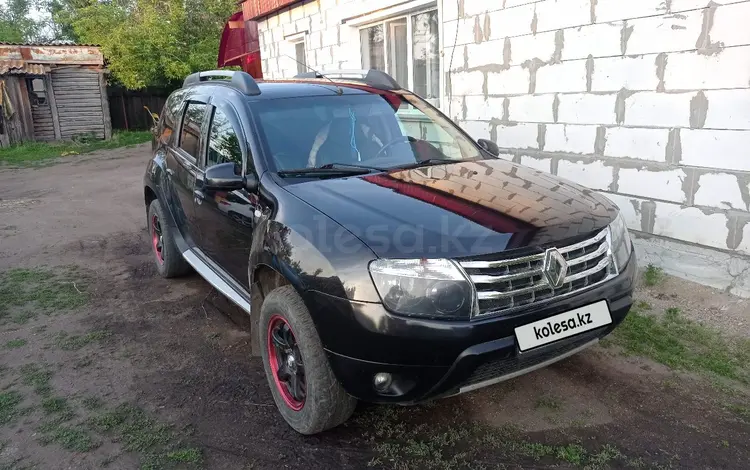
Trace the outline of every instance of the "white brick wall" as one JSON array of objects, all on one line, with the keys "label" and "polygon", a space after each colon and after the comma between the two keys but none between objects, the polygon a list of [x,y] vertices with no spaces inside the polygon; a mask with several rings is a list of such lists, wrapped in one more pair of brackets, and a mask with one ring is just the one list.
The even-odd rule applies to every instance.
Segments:
[{"label": "white brick wall", "polygon": [[[508,8],[489,13],[491,26],[490,40],[500,39],[531,33],[531,24],[534,14],[535,4],[527,4],[513,8]],[[473,21],[471,26],[473,29]]]},{"label": "white brick wall", "polygon": [[702,10],[695,10],[678,15],[658,16],[633,20],[628,21],[628,26],[634,28],[627,43],[626,54],[656,54],[662,52],[684,51],[695,49],[697,39],[701,32],[703,21]]},{"label": "white brick wall", "polygon": [[667,63],[665,77],[665,86],[667,90],[689,90],[727,88],[747,88],[750,83],[750,46],[743,46],[724,49],[719,55],[703,55],[696,52],[688,52],[667,54]]},{"label": "white brick wall", "polygon": [[656,202],[656,213],[654,227],[654,234],[717,248],[726,248],[726,242],[728,235],[728,229],[726,225],[726,217],[722,214],[706,214],[697,208],[691,207],[684,208],[679,205],[662,202]]},{"label": "white brick wall", "polygon": [[590,188],[604,190],[608,189],[613,180],[613,168],[600,161],[586,162],[559,161],[558,166],[558,171],[557,175],[561,177]]},{"label": "white brick wall", "polygon": [[585,25],[590,23],[590,5],[582,1],[571,2],[570,0],[547,0],[536,4],[535,12],[537,17],[537,32],[554,30]]},{"label": "white brick wall", "polygon": [[538,128],[537,124],[518,124],[516,125],[501,125],[497,126],[497,137],[496,141],[499,146],[505,148],[533,149],[538,148],[537,138],[538,136]]},{"label": "white brick wall", "polygon": [[521,164],[535,169],[549,173],[551,169],[552,158],[544,158],[540,159],[531,157],[530,156],[522,155],[521,158]]},{"label": "white brick wall", "polygon": [[704,92],[709,103],[704,128],[723,129],[750,129],[750,89],[734,89],[730,90],[711,90]]},{"label": "white brick wall", "polygon": [[682,154],[681,163],[694,166],[732,170],[750,171],[750,131],[728,130],[681,129]]},{"label": "white brick wall", "polygon": [[592,92],[616,92],[624,88],[631,91],[649,90],[655,90],[659,82],[656,73],[655,56],[595,58],[592,81]]},{"label": "white brick wall", "polygon": [[593,154],[597,130],[597,126],[591,126],[560,124],[549,124],[546,126],[545,145],[545,151],[552,152],[563,152],[581,154]]},{"label": "white brick wall", "polygon": [[[523,122],[553,122],[553,107],[554,95],[550,94],[544,95],[526,95],[509,98],[509,120]],[[502,108],[498,114],[494,115],[498,117],[502,116]]]},{"label": "white brick wall", "polygon": [[586,62],[583,60],[575,60],[544,66],[539,68],[536,73],[536,93],[567,92],[582,92],[586,91]]},{"label": "white brick wall", "polygon": [[682,189],[683,181],[687,176],[683,170],[651,171],[645,169],[631,168],[620,168],[618,178],[618,192],[624,194],[639,196],[661,200],[671,201],[679,203],[685,202],[686,197]]},{"label": "white brick wall", "polygon": [[631,126],[690,127],[690,102],[696,93],[678,93],[672,94],[652,92],[637,92],[625,100],[624,124]]},{"label": "white brick wall", "polygon": [[561,60],[584,59],[591,55],[594,57],[600,57],[615,56],[621,53],[620,45],[623,22],[616,22],[612,23],[607,23],[588,25],[576,28],[571,28],[564,30],[564,47],[561,52]]},{"label": "white brick wall", "polygon": [[615,104],[617,97],[615,94],[598,95],[586,93],[578,94],[563,94],[559,96],[559,101],[558,122],[564,123],[583,124],[616,124],[615,116]]},{"label": "white brick wall", "polygon": [[662,129],[630,128],[625,127],[613,127],[606,130],[606,143],[604,155],[611,157],[623,157],[648,160],[661,162],[665,161],[666,149],[668,138],[668,129]]},{"label": "white brick wall", "polygon": [[[488,72],[487,77],[488,94],[523,94],[528,92],[529,88],[529,72],[518,65],[499,72]],[[478,90],[481,93],[481,84]]]},{"label": "white brick wall", "polygon": [[748,210],[748,206],[743,199],[740,187],[743,183],[736,175],[717,173],[709,173],[701,175],[698,181],[698,189],[695,195],[694,203],[697,205],[730,209],[735,209]]}]

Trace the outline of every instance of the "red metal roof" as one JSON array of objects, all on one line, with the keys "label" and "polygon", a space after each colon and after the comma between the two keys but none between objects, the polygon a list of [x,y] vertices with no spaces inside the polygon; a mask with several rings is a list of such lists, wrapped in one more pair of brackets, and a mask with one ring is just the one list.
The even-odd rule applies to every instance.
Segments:
[{"label": "red metal roof", "polygon": [[301,2],[303,0],[247,0],[243,2],[244,20],[256,19],[260,17],[268,15],[293,4]]},{"label": "red metal roof", "polygon": [[45,66],[44,64],[31,64],[21,60],[4,60],[0,62],[0,75],[13,74],[21,75],[25,74],[32,75],[43,75],[49,71],[49,66]]}]

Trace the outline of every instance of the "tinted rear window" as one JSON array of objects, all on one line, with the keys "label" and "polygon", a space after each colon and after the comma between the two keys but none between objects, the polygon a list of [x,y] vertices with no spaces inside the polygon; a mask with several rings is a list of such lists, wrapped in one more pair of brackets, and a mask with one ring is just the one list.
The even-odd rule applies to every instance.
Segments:
[{"label": "tinted rear window", "polygon": [[188,104],[185,113],[181,133],[180,142],[179,147],[198,160],[200,150],[199,148],[201,128],[206,109],[206,105],[202,103],[196,103],[192,102]]}]

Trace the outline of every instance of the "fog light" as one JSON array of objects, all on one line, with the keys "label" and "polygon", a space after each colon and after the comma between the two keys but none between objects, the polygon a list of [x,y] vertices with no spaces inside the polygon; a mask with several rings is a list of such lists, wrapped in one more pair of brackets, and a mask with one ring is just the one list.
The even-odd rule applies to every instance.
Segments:
[{"label": "fog light", "polygon": [[381,372],[374,375],[373,382],[375,389],[381,392],[386,391],[390,386],[392,382],[392,377],[390,373]]}]

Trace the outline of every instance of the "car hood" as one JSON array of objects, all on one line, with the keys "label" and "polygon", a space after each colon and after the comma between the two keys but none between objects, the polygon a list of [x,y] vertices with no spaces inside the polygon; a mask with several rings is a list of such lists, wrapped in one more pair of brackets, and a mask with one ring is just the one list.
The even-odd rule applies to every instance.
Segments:
[{"label": "car hood", "polygon": [[607,199],[593,191],[546,173],[499,159],[437,165],[345,178],[316,180],[287,185],[285,189],[322,212],[361,239],[380,257],[435,257],[458,258],[514,250],[520,252],[535,251],[562,241],[573,242],[607,226],[616,216],[617,208]]}]

